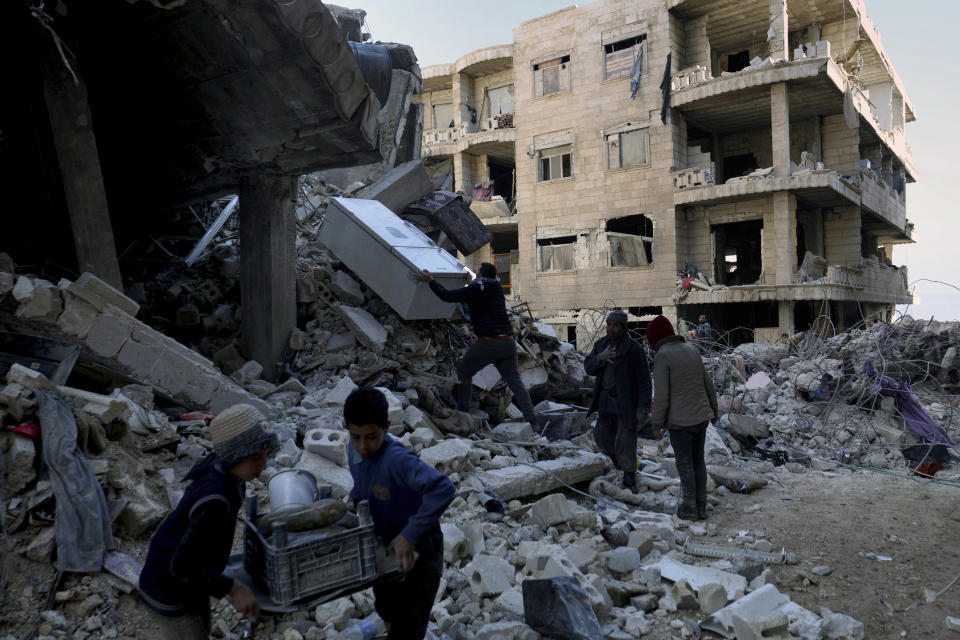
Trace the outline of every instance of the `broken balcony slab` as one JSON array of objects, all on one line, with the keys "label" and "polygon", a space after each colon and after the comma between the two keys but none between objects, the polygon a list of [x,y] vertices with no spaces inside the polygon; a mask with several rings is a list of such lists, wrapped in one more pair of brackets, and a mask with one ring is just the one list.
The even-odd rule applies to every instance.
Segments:
[{"label": "broken balcony slab", "polygon": [[481,472],[479,476],[497,495],[506,500],[545,493],[559,488],[565,484],[575,484],[593,479],[604,472],[605,459],[602,455],[579,451],[576,456],[565,456],[560,458]]}]

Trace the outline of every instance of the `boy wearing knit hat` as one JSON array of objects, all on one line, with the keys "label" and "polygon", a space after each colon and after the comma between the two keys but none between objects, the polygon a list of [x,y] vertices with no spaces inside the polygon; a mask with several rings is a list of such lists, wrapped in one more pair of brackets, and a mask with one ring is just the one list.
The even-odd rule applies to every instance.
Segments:
[{"label": "boy wearing knit hat", "polygon": [[[386,433],[389,426],[387,401],[379,389],[360,387],[351,393],[344,404],[344,416],[350,435],[349,468],[355,484],[349,495],[356,501],[368,500],[375,532],[396,555],[398,568],[404,575],[403,580],[374,585],[375,609],[387,625],[390,640],[419,640],[424,638],[443,570],[443,537],[438,520],[455,497],[455,487],[446,475],[424,463],[413,453]],[[415,560],[414,550],[420,555]]]},{"label": "boy wearing knit hat", "polygon": [[677,508],[677,516],[683,520],[706,519],[706,483],[707,475],[704,457],[705,435],[709,420],[718,420],[718,404],[714,385],[703,364],[699,350],[674,333],[673,325],[662,315],[657,317],[647,326],[647,337],[655,351],[654,366],[654,394],[652,422],[656,433],[665,427],[668,429],[681,483],[681,493]]},{"label": "boy wearing knit hat", "polygon": [[650,407],[651,385],[648,362],[643,347],[627,335],[627,314],[619,309],[608,314],[606,325],[607,335],[596,342],[591,353],[584,362],[585,372],[595,377],[594,393],[589,413],[597,411],[598,415],[594,435],[598,447],[612,459],[616,468],[623,472],[622,486],[636,493],[637,438],[639,426],[646,422]]},{"label": "boy wearing knit hat", "polygon": [[139,580],[140,596],[151,612],[163,635],[168,640],[207,639],[210,632],[210,599],[229,595],[238,611],[245,616],[256,616],[260,608],[251,591],[244,585],[223,574],[232,546],[238,513],[244,499],[245,483],[258,477],[266,465],[267,455],[277,448],[278,440],[261,413],[250,404],[236,404],[223,411],[209,423],[214,452],[195,465],[186,478],[192,481],[174,511],[163,521],[154,535]]}]

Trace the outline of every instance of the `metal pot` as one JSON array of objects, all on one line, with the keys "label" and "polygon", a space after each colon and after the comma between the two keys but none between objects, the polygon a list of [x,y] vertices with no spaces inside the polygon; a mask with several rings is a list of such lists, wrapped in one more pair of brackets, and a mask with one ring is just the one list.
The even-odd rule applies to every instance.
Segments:
[{"label": "metal pot", "polygon": [[301,469],[287,469],[277,473],[270,478],[268,485],[271,511],[293,506],[305,506],[313,503],[319,498],[316,478],[312,473]]}]

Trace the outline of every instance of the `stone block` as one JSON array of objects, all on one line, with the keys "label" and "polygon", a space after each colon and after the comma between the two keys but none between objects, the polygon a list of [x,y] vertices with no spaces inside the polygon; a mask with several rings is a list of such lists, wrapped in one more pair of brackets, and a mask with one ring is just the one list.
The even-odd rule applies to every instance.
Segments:
[{"label": "stone block", "polygon": [[12,290],[12,295],[17,302],[22,304],[29,301],[33,297],[35,288],[34,280],[32,278],[25,276],[19,276],[16,281],[15,285]]},{"label": "stone block", "polygon": [[274,393],[294,392],[305,396],[309,391],[300,381],[295,378],[290,378],[274,388]]},{"label": "stone block", "polygon": [[510,442],[530,442],[535,438],[532,426],[526,422],[509,422],[502,423],[493,429],[494,434],[496,435],[498,440]]},{"label": "stone block", "polygon": [[700,610],[706,615],[711,615],[726,606],[727,602],[727,595],[726,590],[722,585],[715,583],[710,583],[700,587],[697,596]]},{"label": "stone block", "polygon": [[875,432],[882,443],[896,445],[901,444],[905,442],[905,434],[902,429],[889,425],[877,423],[873,423],[873,427]]},{"label": "stone block", "polygon": [[119,516],[119,521],[130,533],[134,537],[138,537],[159,523],[167,515],[167,507],[154,499],[143,484],[134,484],[123,493],[128,502],[126,506]]},{"label": "stone block", "polygon": [[328,353],[336,353],[356,346],[357,341],[353,334],[349,332],[333,334],[326,343],[325,350]]},{"label": "stone block", "polygon": [[409,437],[411,444],[422,447],[430,447],[437,443],[437,437],[435,433],[431,428],[421,427],[414,430]]},{"label": "stone block", "polygon": [[481,472],[480,477],[501,497],[506,500],[532,495],[541,494],[560,488],[562,483],[575,484],[589,480],[603,473],[606,458],[598,454],[581,452],[574,456],[565,456],[552,460],[541,461],[530,465],[521,465]]},{"label": "stone block", "polygon": [[49,323],[55,323],[62,310],[62,302],[59,290],[54,284],[38,279],[33,282],[33,292],[29,299],[21,302],[15,313],[16,317],[22,320],[32,320]]},{"label": "stone block", "polygon": [[255,360],[251,360],[246,362],[237,370],[230,374],[230,378],[242,386],[244,386],[255,380],[259,379],[263,371],[263,366]]},{"label": "stone block", "polygon": [[89,303],[99,311],[105,311],[110,305],[131,316],[135,316],[139,310],[139,305],[133,300],[89,272],[85,272],[75,281],[68,286],[67,291]]},{"label": "stone block", "polygon": [[659,602],[659,598],[656,594],[650,593],[642,594],[631,598],[630,604],[639,610],[645,613],[649,613],[657,609]]},{"label": "stone block", "polygon": [[84,339],[84,344],[93,354],[102,358],[111,359],[115,358],[131,335],[135,320],[129,315],[109,304],[94,320]]},{"label": "stone block", "polygon": [[515,568],[502,558],[486,554],[480,554],[460,571],[470,582],[471,588],[475,596],[497,596],[513,588]]},{"label": "stone block", "polygon": [[686,580],[678,580],[672,587],[671,593],[678,609],[696,609],[700,606],[695,594]]},{"label": "stone block", "polygon": [[[164,352],[164,339],[154,331],[135,325],[131,331],[129,339],[122,346],[116,358],[117,362],[123,367],[134,373],[136,378],[146,377],[154,368]],[[66,310],[61,318],[66,314]]]},{"label": "stone block", "polygon": [[466,469],[469,464],[469,455],[472,449],[472,441],[460,438],[452,438],[443,441],[431,447],[424,449],[420,452],[421,460],[432,467],[448,474]]},{"label": "stone block", "polygon": [[466,557],[473,557],[481,553],[486,553],[486,547],[482,524],[480,520],[475,519],[466,521],[460,525],[460,529],[464,534],[467,547]]},{"label": "stone block", "polygon": [[12,381],[0,390],[0,403],[6,406],[7,413],[12,417],[15,422],[21,422],[30,414],[36,410],[37,403],[32,391],[23,385]]},{"label": "stone block", "polygon": [[595,561],[599,555],[596,549],[581,543],[576,543],[565,548],[565,552],[568,558],[576,567],[582,571],[589,565]]},{"label": "stone block", "polygon": [[637,549],[632,547],[616,547],[618,548],[603,552],[600,555],[605,558],[608,570],[615,574],[620,574],[631,573],[640,565],[641,557]]},{"label": "stone block", "polygon": [[348,431],[319,428],[310,430],[304,435],[303,444],[303,449],[332,461],[342,467],[347,467],[347,456],[349,437]]},{"label": "stone block", "polygon": [[309,471],[321,483],[331,485],[333,497],[338,499],[348,495],[353,486],[353,480],[349,470],[324,457],[309,451],[304,451],[295,467]]},{"label": "stone block", "polygon": [[43,389],[56,391],[59,388],[41,373],[15,362],[9,369],[6,379],[8,383],[21,385],[23,387],[31,389]]},{"label": "stone block", "polygon": [[851,617],[843,614],[835,613],[826,607],[821,607],[822,625],[821,627],[824,640],[863,640],[865,636],[864,626],[862,622],[858,621]]},{"label": "stone block", "polygon": [[638,529],[630,532],[628,539],[627,546],[634,548],[637,550],[641,558],[645,557],[653,548],[654,536],[647,531]]},{"label": "stone block", "polygon": [[668,514],[645,511],[635,511],[631,514],[630,519],[636,529],[648,532],[657,539],[663,542],[672,548],[675,543],[675,532],[673,524],[673,517]]},{"label": "stone block", "polygon": [[404,419],[404,412],[402,400],[387,388],[381,387],[374,387],[383,394],[388,404],[388,420],[391,426],[403,427]]},{"label": "stone block", "polygon": [[407,425],[412,429],[414,433],[420,432],[422,434],[424,429],[433,434],[430,424],[423,411],[411,404],[406,407],[403,411],[403,423]]},{"label": "stone block", "polygon": [[212,393],[208,407],[210,411],[216,414],[233,405],[239,403],[247,403],[253,405],[266,417],[273,415],[273,410],[270,405],[250,394],[234,383],[225,377],[221,377],[216,388]]},{"label": "stone block", "polygon": [[494,601],[493,608],[511,616],[524,617],[524,609],[522,592],[519,587],[515,587],[500,594]]},{"label": "stone block", "polygon": [[549,527],[558,524],[568,522],[573,518],[574,513],[569,501],[563,494],[555,493],[540,499],[532,505],[527,515],[528,521],[538,524],[541,528],[545,530]]},{"label": "stone block", "polygon": [[343,305],[336,305],[344,323],[362,345],[378,354],[382,352],[385,346],[387,338],[386,329],[368,312],[361,308]]},{"label": "stone block", "polygon": [[4,466],[6,474],[6,478],[0,478],[3,482],[4,494],[8,497],[14,496],[34,480],[36,476],[33,465],[36,452],[35,442],[30,438],[17,433],[11,433],[5,437],[10,442],[10,447],[4,454]]},{"label": "stone block", "polygon": [[336,270],[330,282],[330,287],[340,300],[346,304],[356,307],[362,304],[366,300],[358,282],[348,274],[341,270]]},{"label": "stone block", "polygon": [[467,555],[467,543],[465,535],[460,528],[451,523],[441,523],[441,528],[443,536],[444,554],[444,560],[448,563],[453,563]]},{"label": "stone block", "polygon": [[498,369],[492,364],[488,364],[473,375],[471,381],[472,385],[489,392],[500,381],[501,375]]},{"label": "stone block", "polygon": [[343,405],[350,394],[358,387],[351,378],[346,376],[338,380],[335,386],[326,393],[323,398],[323,402],[328,405]]},{"label": "stone block", "polygon": [[422,160],[415,160],[398,165],[384,175],[378,180],[356,194],[357,198],[376,200],[380,202],[393,212],[399,214],[409,205],[427,196],[433,191],[433,187]]}]

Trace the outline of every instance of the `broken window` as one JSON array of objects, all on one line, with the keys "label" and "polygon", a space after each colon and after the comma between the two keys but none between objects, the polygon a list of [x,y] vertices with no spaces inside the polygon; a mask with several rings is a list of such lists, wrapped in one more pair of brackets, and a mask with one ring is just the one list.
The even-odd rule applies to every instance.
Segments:
[{"label": "broken window", "polygon": [[635,215],[608,221],[606,225],[606,229],[609,246],[609,267],[628,267],[647,266],[653,263],[653,221],[645,215]]},{"label": "broken window", "polygon": [[434,128],[448,128],[454,126],[453,109],[453,104],[451,103],[433,105],[433,116]]},{"label": "broken window", "polygon": [[646,127],[625,132],[606,135],[607,155],[607,169],[615,169],[636,166],[649,165],[649,131]]},{"label": "broken window", "polygon": [[763,220],[750,220],[746,221],[711,226],[715,254],[714,265],[714,275],[717,283],[732,286],[753,284],[758,280],[762,272],[761,236],[763,227]]},{"label": "broken window", "polygon": [[494,117],[505,114],[510,114],[514,113],[514,84],[504,86],[488,90],[489,110],[489,117]]},{"label": "broken window", "polygon": [[570,90],[570,56],[566,55],[533,65],[534,77],[534,97],[540,97]]},{"label": "broken window", "polygon": [[[631,75],[634,63],[641,54],[646,42],[646,34],[629,38],[613,43],[604,45],[604,79],[608,80]],[[641,65],[645,64],[642,59]]]},{"label": "broken window", "polygon": [[737,53],[728,55],[727,60],[728,64],[726,69],[730,72],[737,72],[746,68],[750,65],[750,58],[749,51],[745,50]]},{"label": "broken window", "polygon": [[538,181],[541,182],[555,180],[572,176],[572,144],[568,144],[546,149],[540,151],[539,158]]},{"label": "broken window", "polygon": [[556,271],[575,271],[575,256],[576,236],[565,236],[561,237],[541,239],[537,240],[539,257],[539,271],[543,272]]}]

